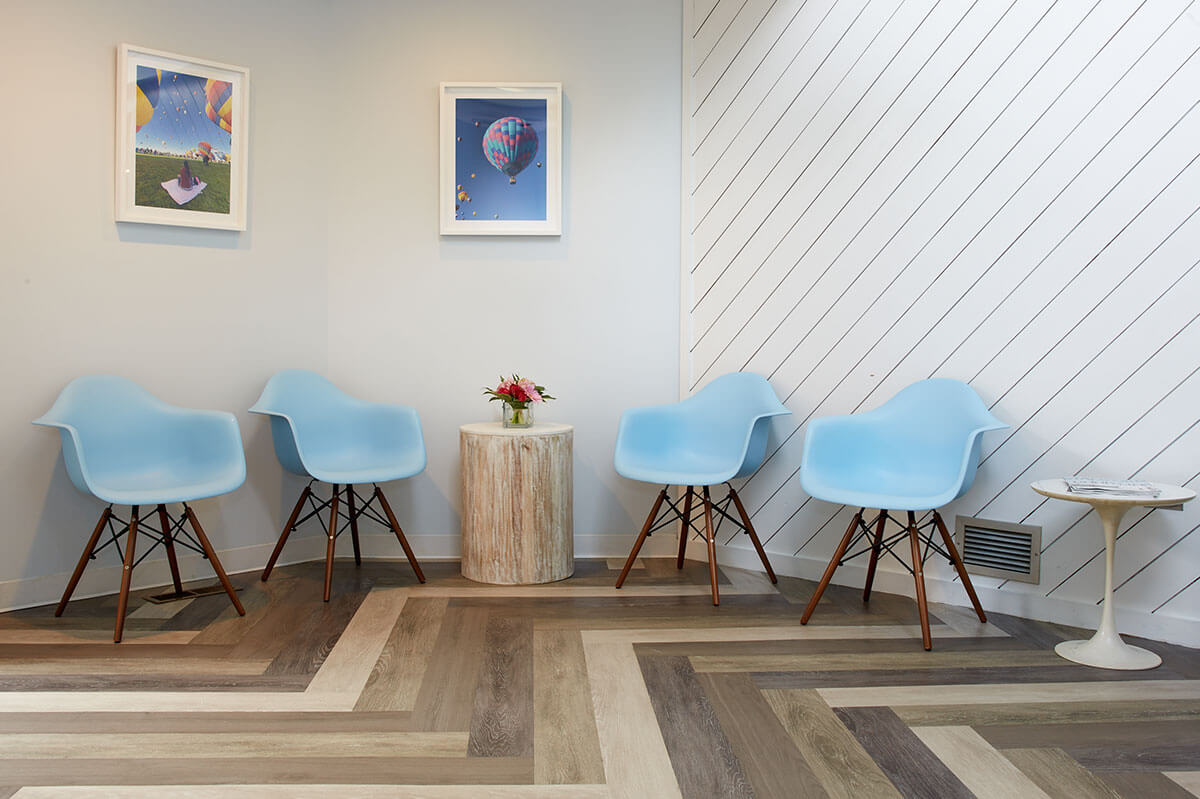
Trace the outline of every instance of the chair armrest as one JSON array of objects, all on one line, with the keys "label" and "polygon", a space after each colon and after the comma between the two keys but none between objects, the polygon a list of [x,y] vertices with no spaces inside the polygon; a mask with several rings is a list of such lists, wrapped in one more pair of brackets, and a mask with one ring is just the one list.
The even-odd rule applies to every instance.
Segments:
[{"label": "chair armrest", "polygon": [[628,408],[621,416],[616,443],[616,452],[660,448],[677,443],[683,428],[682,419],[676,404]]},{"label": "chair armrest", "polygon": [[164,432],[171,438],[173,444],[187,447],[191,452],[210,457],[215,460],[224,460],[231,466],[236,466],[245,477],[244,447],[236,417],[232,413],[215,410],[173,408],[165,414],[166,423]]},{"label": "chair armrest", "polygon": [[862,458],[870,455],[875,446],[876,438],[872,433],[877,427],[868,413],[851,415],[820,417],[810,420],[806,428],[802,456],[802,470],[806,471],[828,467],[840,467],[858,462]]}]

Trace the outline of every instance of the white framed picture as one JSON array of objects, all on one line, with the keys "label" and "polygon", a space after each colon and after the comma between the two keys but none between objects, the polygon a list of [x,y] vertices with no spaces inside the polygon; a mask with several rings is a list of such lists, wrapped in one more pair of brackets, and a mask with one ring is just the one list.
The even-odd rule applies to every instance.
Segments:
[{"label": "white framed picture", "polygon": [[561,235],[562,154],[561,83],[440,83],[440,113],[439,228],[442,235]]},{"label": "white framed picture", "polygon": [[246,230],[249,93],[249,71],[245,68],[124,44],[118,48],[117,83],[116,180],[116,221],[236,230]]}]

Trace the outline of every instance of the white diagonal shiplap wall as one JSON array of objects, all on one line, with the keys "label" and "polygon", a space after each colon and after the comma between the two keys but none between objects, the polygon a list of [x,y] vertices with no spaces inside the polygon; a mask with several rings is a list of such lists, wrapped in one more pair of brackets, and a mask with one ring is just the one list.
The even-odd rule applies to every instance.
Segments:
[{"label": "white diagonal shiplap wall", "polygon": [[[1091,625],[1103,587],[1103,547],[1096,518],[1084,506],[1044,500],[1027,487],[1034,479],[1078,473],[1200,485],[1200,16],[1185,0],[963,0],[685,0],[685,333],[683,389],[690,392],[723,372],[746,369],[766,375],[795,415],[776,424],[767,462],[742,491],[769,551],[800,574],[818,574],[848,522],[850,511],[807,498],[798,481],[802,438],[809,418],[874,408],[909,382],[935,375],[966,379],[1012,429],[987,436],[977,485],[947,512],[1044,525],[1041,585],[976,580],[992,607]],[[1126,626],[1200,644],[1200,504],[1199,500],[1179,512],[1130,513],[1117,553],[1117,609]],[[959,586],[945,586],[945,599],[964,602]],[[930,563],[930,573],[951,582],[950,569]],[[843,569],[846,583],[862,576]]]}]

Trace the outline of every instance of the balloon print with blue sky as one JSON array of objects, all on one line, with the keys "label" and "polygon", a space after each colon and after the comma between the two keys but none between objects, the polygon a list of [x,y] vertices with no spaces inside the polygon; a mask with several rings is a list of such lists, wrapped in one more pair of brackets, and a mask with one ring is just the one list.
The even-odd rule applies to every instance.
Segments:
[{"label": "balloon print with blue sky", "polygon": [[486,220],[546,220],[546,192],[545,145],[547,129],[547,104],[545,99],[488,99],[458,98],[455,102],[455,191],[456,219],[469,221]]},{"label": "balloon print with blue sky", "polygon": [[171,208],[226,214],[230,212],[230,154],[233,128],[237,121],[232,114],[234,89],[230,83],[205,77],[138,65],[136,82],[135,185],[135,204],[141,206]]}]

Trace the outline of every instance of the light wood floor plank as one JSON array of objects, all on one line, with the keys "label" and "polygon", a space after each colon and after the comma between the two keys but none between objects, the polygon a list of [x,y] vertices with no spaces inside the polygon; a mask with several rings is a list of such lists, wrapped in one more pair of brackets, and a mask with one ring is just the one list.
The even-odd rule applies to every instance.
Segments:
[{"label": "light wood floor plank", "polygon": [[1200,798],[1200,771],[1191,771],[1189,772],[1167,772],[1163,774],[1181,787],[1196,796]]},{"label": "light wood floor plank", "polygon": [[941,603],[929,603],[929,612],[934,615],[946,625],[965,635],[976,637],[1008,637],[1011,635],[990,622],[980,622],[972,608],[949,605]]},{"label": "light wood floor plank", "polygon": [[896,788],[824,701],[813,690],[766,690],[763,695],[831,799],[860,799],[867,796],[876,799],[899,799],[900,795]]},{"label": "light wood floor plank", "polygon": [[381,589],[370,592],[359,607],[309,685],[306,694],[336,696],[348,710],[353,708],[363,690],[407,600],[407,592],[402,589]]},{"label": "light wood floor plank", "polygon": [[[641,799],[646,796],[661,799],[682,798],[645,684],[631,642],[612,642],[612,636],[585,632],[582,637],[606,779],[614,797],[625,799]],[[639,730],[636,736],[630,735],[629,730]]]},{"label": "light wood floor plank", "polygon": [[25,786],[94,785],[127,785],[131,782],[146,785],[258,784],[262,783],[297,784],[347,783],[362,784],[420,784],[471,785],[492,784],[509,785],[532,784],[532,761],[520,758],[340,757],[333,755],[299,758],[191,758],[182,753],[178,757],[137,760],[95,759],[50,760],[36,759],[13,759],[3,761],[6,779]]},{"label": "light wood floor plank", "polygon": [[604,770],[582,641],[579,632],[564,630],[535,630],[533,634],[534,706],[534,781],[540,784],[604,783]]},{"label": "light wood floor plank", "polygon": [[127,614],[127,619],[168,619],[173,617],[195,600],[193,598],[163,603],[145,602],[135,610]]},{"label": "light wood floor plank", "polygon": [[308,758],[325,757],[334,752],[347,757],[463,757],[467,755],[468,735],[464,732],[325,732],[317,728],[304,732],[200,733],[184,732],[147,735],[139,732],[91,734],[0,734],[0,771],[5,760],[102,758],[123,759],[134,755],[138,760],[186,757],[193,758]]},{"label": "light wood floor plank", "polygon": [[194,710],[166,712],[32,713],[0,713],[0,734],[27,733],[137,733],[148,735],[163,733],[191,733],[196,734],[219,733],[244,734],[256,733],[355,732],[400,732],[412,730],[413,726],[410,712],[280,712],[268,713],[246,712],[200,712]]},{"label": "light wood floor plank", "polygon": [[608,799],[611,795],[607,785],[568,785],[552,786],[518,785],[367,785],[341,784],[293,785],[225,785],[204,786],[77,786],[25,787],[13,795],[19,799],[161,799],[165,794],[174,799],[329,799],[334,796],[340,799],[559,799]]},{"label": "light wood floor plank", "polygon": [[1119,795],[1106,783],[1091,773],[1060,749],[1052,748],[1003,749],[1002,754],[1053,799],[1120,799]]},{"label": "light wood floor plank", "polygon": [[361,711],[410,710],[414,707],[435,642],[440,631],[448,600],[444,598],[410,596],[400,614],[356,704],[355,709]]},{"label": "light wood floor plank", "polygon": [[1048,795],[1020,770],[969,727],[922,727],[913,730],[917,737],[980,799],[1049,799]]},{"label": "light wood floor plank", "polygon": [[139,675],[144,676],[201,674],[211,676],[231,676],[262,675],[271,662],[270,660],[235,660],[225,657],[190,656],[182,651],[179,655],[148,658],[130,658],[117,656],[83,657],[7,659],[0,661],[0,677],[66,675]]}]

